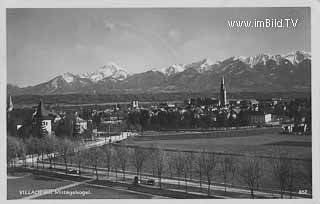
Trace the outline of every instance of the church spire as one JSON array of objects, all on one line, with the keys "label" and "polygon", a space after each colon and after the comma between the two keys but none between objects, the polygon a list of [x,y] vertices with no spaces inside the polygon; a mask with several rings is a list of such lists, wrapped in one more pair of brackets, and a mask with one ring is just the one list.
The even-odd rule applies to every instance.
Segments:
[{"label": "church spire", "polygon": [[224,81],[224,77],[223,75],[221,80],[220,95],[220,99],[219,97],[220,102],[220,106],[224,107],[225,106],[226,106],[227,99],[226,98],[226,91]]},{"label": "church spire", "polygon": [[13,105],[11,96],[10,95],[8,107],[8,112],[11,112],[13,109]]}]

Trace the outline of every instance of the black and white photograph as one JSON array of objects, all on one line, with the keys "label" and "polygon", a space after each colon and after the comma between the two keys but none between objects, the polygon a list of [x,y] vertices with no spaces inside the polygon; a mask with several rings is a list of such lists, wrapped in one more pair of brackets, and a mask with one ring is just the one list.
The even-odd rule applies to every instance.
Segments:
[{"label": "black and white photograph", "polygon": [[312,10],[311,6],[253,7],[179,7],[26,8],[5,8],[6,60],[5,106],[6,120],[6,156],[5,167],[7,200],[52,199],[312,199],[314,194],[313,183],[313,137],[312,84],[313,56],[311,38],[311,20]]}]

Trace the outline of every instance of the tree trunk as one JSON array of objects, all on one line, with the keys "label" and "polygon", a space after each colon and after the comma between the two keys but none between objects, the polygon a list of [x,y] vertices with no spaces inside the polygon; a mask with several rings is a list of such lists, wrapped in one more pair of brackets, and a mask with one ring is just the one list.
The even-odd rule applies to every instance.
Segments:
[{"label": "tree trunk", "polygon": [[79,162],[78,166],[79,176],[81,176],[81,163]]},{"label": "tree trunk", "polygon": [[32,162],[32,167],[34,167],[34,159],[33,154],[31,154]]},{"label": "tree trunk", "polygon": [[251,190],[251,196],[253,200],[254,198],[254,191],[253,187],[249,190]]},{"label": "tree trunk", "polygon": [[162,189],[161,176],[161,175],[158,176],[159,180],[159,185],[160,189]]},{"label": "tree trunk", "polygon": [[117,167],[116,169],[116,183],[117,181]]},{"label": "tree trunk", "polygon": [[49,169],[52,169],[52,158],[50,156],[49,161],[50,164]]},{"label": "tree trunk", "polygon": [[64,159],[65,165],[65,173],[68,174],[68,168],[67,161],[68,160]]},{"label": "tree trunk", "polygon": [[186,192],[188,192],[187,179],[187,175],[185,173],[185,188]]},{"label": "tree trunk", "polygon": [[201,168],[200,170],[200,183],[201,193],[202,191],[202,177]]},{"label": "tree trunk", "polygon": [[98,175],[97,164],[95,167],[96,176],[96,180],[98,180]]},{"label": "tree trunk", "polygon": [[41,154],[42,162],[42,167],[44,170],[44,164],[43,153]]},{"label": "tree trunk", "polygon": [[227,192],[227,189],[226,191],[227,187],[227,178],[228,177],[224,176],[224,182],[225,192]]}]

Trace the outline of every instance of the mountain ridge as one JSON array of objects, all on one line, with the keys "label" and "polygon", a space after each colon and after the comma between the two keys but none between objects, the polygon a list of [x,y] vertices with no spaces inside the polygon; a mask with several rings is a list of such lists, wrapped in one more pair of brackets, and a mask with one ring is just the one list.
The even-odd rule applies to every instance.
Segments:
[{"label": "mountain ridge", "polygon": [[22,88],[8,84],[8,94],[14,95],[29,94],[44,94],[89,93],[96,93],[98,94],[123,92],[127,93],[144,92],[168,92],[191,91],[217,91],[220,78],[225,75],[226,81],[226,86],[228,90],[243,91],[264,91],[268,90],[283,91],[304,91],[310,89],[311,85],[311,53],[302,51],[294,51],[289,53],[272,55],[268,54],[261,54],[246,57],[240,56],[234,56],[214,63],[209,59],[204,59],[188,64],[176,64],[166,67],[135,74],[129,74],[126,69],[114,63],[109,63],[100,67],[98,70],[81,74],[64,73],[46,82],[35,85]]}]

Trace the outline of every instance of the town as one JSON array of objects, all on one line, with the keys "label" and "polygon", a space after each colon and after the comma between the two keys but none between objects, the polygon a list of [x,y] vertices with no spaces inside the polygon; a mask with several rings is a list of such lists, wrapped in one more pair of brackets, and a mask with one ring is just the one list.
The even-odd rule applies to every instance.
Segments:
[{"label": "town", "polygon": [[46,111],[44,101],[40,101],[39,104],[31,109],[24,109],[14,110],[11,96],[9,100],[8,117],[8,131],[10,135],[17,136],[24,138],[35,134],[40,134],[39,130],[35,133],[33,130],[40,127],[44,130],[41,134],[54,134],[58,136],[65,136],[72,138],[87,140],[93,139],[99,134],[111,134],[107,131],[124,131],[130,129],[141,133],[145,130],[168,130],[191,129],[211,129],[251,127],[282,127],[283,133],[302,134],[311,134],[311,109],[310,98],[287,99],[275,98],[261,100],[251,99],[231,99],[227,100],[226,93],[226,89],[224,85],[224,78],[221,79],[220,99],[210,98],[190,98],[179,104],[167,103],[150,104],[140,105],[138,99],[131,102],[131,104],[123,105],[115,104],[107,107],[91,106],[82,105],[75,108],[66,108],[62,109],[54,108]]},{"label": "town", "polygon": [[[10,96],[8,106],[8,165],[13,167],[17,165],[34,168],[38,169],[40,164],[41,168],[57,169],[71,175],[75,173],[81,176],[88,174],[88,166],[92,166],[97,182],[100,175],[107,174],[108,180],[112,180],[112,174],[117,184],[121,175],[123,181],[132,181],[137,184],[155,185],[156,179],[160,189],[169,184],[161,181],[169,178],[169,183],[178,182],[177,188],[180,189],[180,177],[184,174],[185,192],[194,199],[194,194],[188,192],[188,186],[193,189],[194,181],[189,179],[200,171],[200,188],[195,191],[202,191],[202,182],[206,183],[208,190],[204,195],[221,198],[221,192],[227,193],[237,182],[230,186],[226,183],[229,176],[235,174],[236,163],[233,157],[240,157],[243,161],[247,156],[236,151],[222,153],[217,151],[212,152],[211,148],[201,151],[191,148],[186,151],[177,147],[172,149],[154,144],[164,140],[169,144],[176,139],[181,142],[199,138],[203,141],[221,137],[253,137],[250,135],[266,135],[270,134],[281,135],[300,135],[307,138],[311,133],[311,114],[310,99],[292,99],[272,98],[268,100],[246,99],[227,99],[227,91],[222,77],[220,84],[219,98],[189,98],[180,103],[165,102],[143,104],[137,99],[128,104],[116,104],[105,107],[83,105],[74,107],[52,108],[48,110],[42,100],[34,108],[16,109]],[[248,168],[254,168],[257,172],[252,175],[243,175],[239,172],[241,178],[248,179],[262,176],[267,169],[262,169],[261,162],[270,164],[277,171],[289,170],[294,165],[301,165],[308,169],[309,165],[309,159],[291,158],[294,163],[287,158],[288,152],[275,149],[270,149],[277,154],[272,156],[260,155],[255,155],[261,161],[253,160],[256,166],[243,166],[241,171],[248,171]],[[202,174],[215,172],[217,157],[226,167],[221,185],[225,189],[215,196],[209,188],[213,176],[207,176],[205,182]],[[286,196],[292,197],[299,195],[293,186],[281,183],[281,189],[278,195],[282,198]],[[263,185],[261,179],[248,182],[248,196],[253,198],[262,196],[258,188],[254,194],[255,185]],[[276,162],[282,157],[286,159],[280,162],[290,162],[283,166],[277,166]],[[263,187],[273,189],[275,184],[269,184]],[[205,160],[198,166],[201,170],[197,170],[197,161]],[[150,141],[152,145],[145,146],[143,141]],[[291,174],[282,175],[292,180]],[[173,177],[174,171],[178,179],[174,181]],[[289,195],[282,188],[289,188]],[[179,193],[174,192],[174,197],[180,197]],[[205,168],[205,163],[213,165]],[[302,169],[297,172],[310,172]],[[252,165],[253,161],[249,160],[248,165]],[[118,167],[123,171],[118,173]],[[129,165],[132,159],[133,166]],[[302,173],[307,176],[311,173]],[[151,160],[157,160],[154,164]],[[105,172],[101,169],[105,166]],[[132,173],[136,169],[137,174]],[[147,180],[141,175],[147,176]],[[185,168],[181,162],[185,163]],[[185,156],[180,155],[184,152]]]}]

